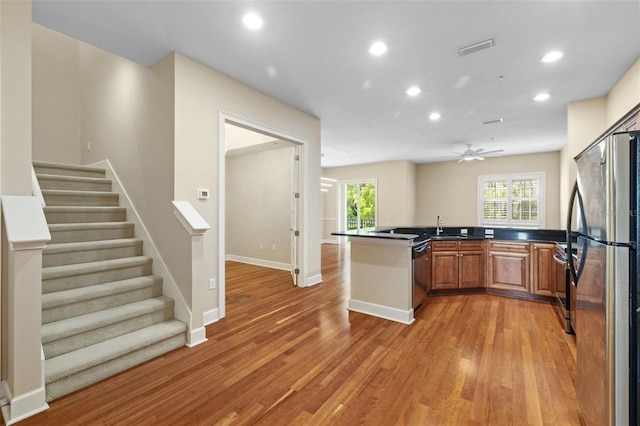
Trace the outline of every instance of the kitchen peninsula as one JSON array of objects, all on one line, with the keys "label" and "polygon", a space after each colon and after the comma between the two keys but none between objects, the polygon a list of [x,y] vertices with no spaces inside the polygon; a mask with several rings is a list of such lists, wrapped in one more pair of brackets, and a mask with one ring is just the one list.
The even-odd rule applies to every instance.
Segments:
[{"label": "kitchen peninsula", "polygon": [[380,232],[366,231],[337,233],[333,235],[349,236],[351,242],[350,261],[350,294],[348,302],[348,309],[354,311],[371,315],[407,324],[411,324],[414,320],[412,285],[412,244],[420,238],[420,234],[407,234],[390,232],[394,230],[387,230]]},{"label": "kitchen peninsula", "polygon": [[503,228],[453,227],[436,232],[436,228],[422,227],[387,227],[368,230],[337,232],[332,234],[349,238],[351,243],[350,260],[350,294],[347,309],[407,324],[413,323],[415,310],[427,294],[436,295],[466,292],[485,292],[551,302],[556,298],[553,289],[553,257],[555,242],[565,240],[565,231]]}]

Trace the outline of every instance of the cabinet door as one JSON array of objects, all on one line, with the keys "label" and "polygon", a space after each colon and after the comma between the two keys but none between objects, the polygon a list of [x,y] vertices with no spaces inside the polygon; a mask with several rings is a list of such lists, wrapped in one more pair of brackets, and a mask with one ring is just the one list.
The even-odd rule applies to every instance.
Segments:
[{"label": "cabinet door", "polygon": [[458,288],[458,252],[449,251],[445,252],[434,251],[432,254],[432,290],[447,289],[453,289]]},{"label": "cabinet door", "polygon": [[485,275],[484,271],[485,259],[483,251],[461,251],[459,255],[459,288],[479,288],[484,287],[484,279]]},{"label": "cabinet door", "polygon": [[532,293],[537,295],[550,296],[554,296],[554,265],[553,256],[555,253],[555,245],[546,243],[533,243],[532,256]]},{"label": "cabinet door", "polygon": [[530,258],[529,252],[489,252],[489,274],[488,286],[492,288],[528,292],[529,288],[529,264]]}]

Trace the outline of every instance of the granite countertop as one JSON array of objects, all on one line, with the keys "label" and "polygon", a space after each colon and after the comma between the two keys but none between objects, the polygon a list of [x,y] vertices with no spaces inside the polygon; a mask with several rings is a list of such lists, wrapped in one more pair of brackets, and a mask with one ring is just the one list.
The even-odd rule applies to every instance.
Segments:
[{"label": "granite countertop", "polygon": [[335,232],[331,235],[354,237],[363,237],[399,240],[412,240],[417,243],[429,240],[435,241],[442,240],[446,241],[491,239],[515,241],[546,242],[564,241],[566,237],[565,230],[531,229],[475,227],[444,227],[441,235],[437,235],[436,227],[380,227],[368,230]]}]

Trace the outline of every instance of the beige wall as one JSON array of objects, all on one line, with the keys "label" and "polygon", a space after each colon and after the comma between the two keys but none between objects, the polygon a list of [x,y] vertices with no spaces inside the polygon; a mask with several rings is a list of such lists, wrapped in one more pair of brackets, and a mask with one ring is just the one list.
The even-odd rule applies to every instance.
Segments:
[{"label": "beige wall", "polygon": [[323,169],[323,177],[339,180],[326,192],[322,193],[323,207],[323,240],[336,239],[329,234],[338,230],[339,214],[338,209],[339,183],[344,182],[364,181],[376,179],[377,183],[377,226],[401,226],[414,223],[415,183],[416,165],[408,161],[392,161],[362,165],[328,168]]},{"label": "beige wall", "polygon": [[561,196],[560,200],[561,210],[561,227],[566,228],[566,208],[568,204],[570,192],[576,178],[576,168],[573,158],[627,113],[640,103],[640,59],[638,59],[612,89],[607,96],[573,102],[568,105],[567,112],[567,144],[561,151],[560,174]]},{"label": "beige wall", "polygon": [[[214,198],[206,203],[195,203],[196,188],[208,188],[215,194],[218,188],[219,159],[220,135],[220,113],[227,113],[306,140],[303,158],[303,188],[300,202],[307,224],[301,224],[301,242],[303,255],[300,264],[303,282],[320,278],[320,198],[318,192],[320,169],[320,121],[176,52],[175,57],[175,194],[176,198],[192,202],[203,216],[214,228],[205,234],[205,250],[207,258],[212,260],[209,271],[211,277],[216,277],[220,273],[214,260],[220,256],[218,243],[222,230],[216,229],[219,219],[218,212],[225,200]],[[216,292],[206,292],[201,296],[206,298],[211,307],[217,305]]]},{"label": "beige wall", "polygon": [[81,125],[80,102],[80,85],[79,42],[65,35],[50,30],[37,24],[33,24],[33,64],[32,68],[33,96],[33,160],[81,164]]},{"label": "beige wall", "polygon": [[544,172],[546,185],[545,229],[559,229],[559,152],[551,152],[536,154],[488,158],[483,161],[461,162],[446,162],[417,165],[416,204],[416,225],[436,226],[436,215],[441,215],[443,226],[477,226],[478,194],[477,196],[478,176],[501,173]]},{"label": "beige wall", "polygon": [[[230,157],[226,158],[226,254],[229,255],[269,262],[276,262],[288,267],[291,263],[291,234],[289,230],[291,225],[291,166],[293,147]],[[276,249],[272,250],[274,244]]]}]

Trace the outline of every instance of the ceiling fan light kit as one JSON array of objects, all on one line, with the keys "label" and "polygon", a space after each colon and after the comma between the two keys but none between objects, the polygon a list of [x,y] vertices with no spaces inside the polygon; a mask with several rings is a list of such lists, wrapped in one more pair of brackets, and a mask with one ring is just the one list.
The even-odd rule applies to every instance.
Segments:
[{"label": "ceiling fan light kit", "polygon": [[503,149],[498,150],[486,151],[482,148],[477,149],[475,150],[471,148],[473,144],[467,144],[467,148],[463,153],[455,152],[453,153],[456,154],[460,157],[458,162],[477,160],[481,161],[488,157],[494,157],[501,156],[504,151]]}]

